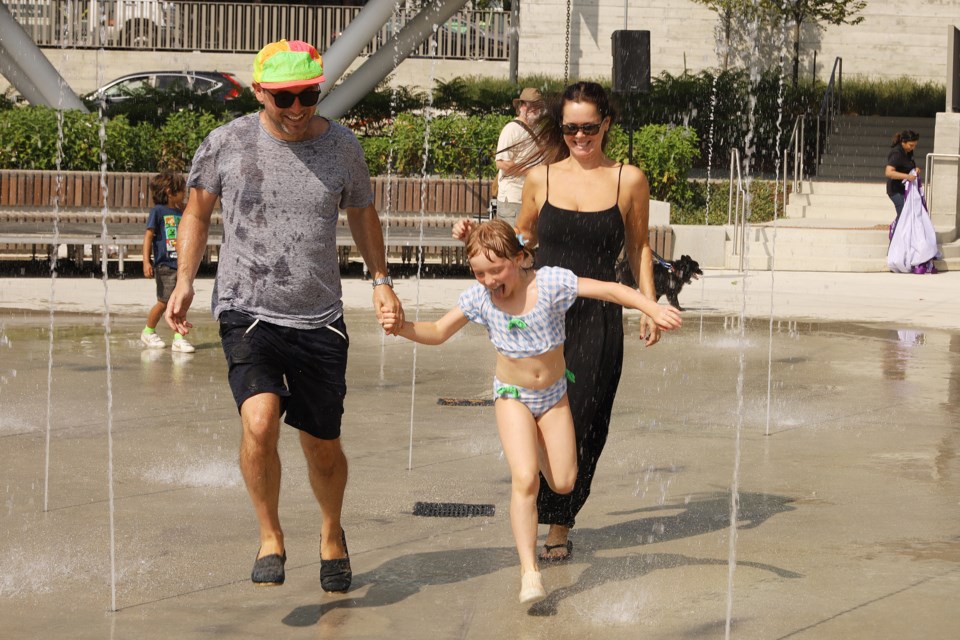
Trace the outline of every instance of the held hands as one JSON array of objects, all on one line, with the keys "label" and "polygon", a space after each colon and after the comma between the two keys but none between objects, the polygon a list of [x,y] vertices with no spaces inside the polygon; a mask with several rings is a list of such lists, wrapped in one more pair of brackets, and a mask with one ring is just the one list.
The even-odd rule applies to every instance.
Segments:
[{"label": "held hands", "polygon": [[404,321],[402,313],[398,313],[381,308],[381,312],[377,315],[382,328],[387,335],[399,335],[399,331],[403,327]]},{"label": "held hands", "polygon": [[385,333],[396,336],[404,321],[404,314],[402,305],[391,287],[387,286],[379,286],[374,289],[373,298],[377,317]]}]

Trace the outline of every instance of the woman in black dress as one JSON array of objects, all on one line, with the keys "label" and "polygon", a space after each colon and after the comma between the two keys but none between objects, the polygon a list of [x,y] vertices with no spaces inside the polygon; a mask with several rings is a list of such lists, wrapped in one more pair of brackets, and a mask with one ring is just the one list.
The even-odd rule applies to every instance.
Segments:
[{"label": "woman in black dress", "polygon": [[[616,281],[615,264],[625,245],[632,272],[643,293],[655,301],[652,252],[648,239],[649,185],[641,169],[612,161],[604,151],[615,114],[604,89],[596,83],[580,82],[566,88],[560,100],[552,105],[538,124],[539,148],[544,150],[543,164],[533,167],[526,176],[516,230],[537,249],[535,266],[566,267],[581,277]],[[539,523],[551,525],[539,556],[542,561],[568,561],[573,549],[567,535],[588,496],[596,467],[607,437],[613,404],[621,373],[623,350],[622,308],[615,304],[579,298],[566,314],[565,366],[574,376],[567,389],[578,449],[578,476],[572,493],[556,495],[541,478],[538,500]],[[644,316],[641,323],[641,334],[649,347],[660,339],[660,330]],[[463,220],[454,229],[455,238],[468,236],[472,223]]]}]

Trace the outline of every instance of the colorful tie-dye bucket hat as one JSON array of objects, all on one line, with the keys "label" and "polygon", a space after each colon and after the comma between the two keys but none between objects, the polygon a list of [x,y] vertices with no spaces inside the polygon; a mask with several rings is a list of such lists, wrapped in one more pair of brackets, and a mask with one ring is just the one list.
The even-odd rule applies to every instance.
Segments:
[{"label": "colorful tie-dye bucket hat", "polygon": [[315,48],[307,43],[299,40],[289,41],[283,39],[267,45],[258,52],[254,63],[253,80],[265,89],[284,89],[317,85],[325,81],[321,56]]}]

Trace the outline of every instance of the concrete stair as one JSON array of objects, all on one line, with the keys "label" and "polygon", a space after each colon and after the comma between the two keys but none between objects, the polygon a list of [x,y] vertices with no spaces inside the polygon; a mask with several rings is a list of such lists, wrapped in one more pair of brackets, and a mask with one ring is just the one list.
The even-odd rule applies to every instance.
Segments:
[{"label": "concrete stair", "polygon": [[817,181],[868,182],[883,182],[885,162],[894,135],[901,130],[913,130],[920,134],[920,139],[914,155],[918,165],[923,169],[924,157],[933,150],[935,119],[867,116],[840,116],[833,131],[828,136],[817,174]]},{"label": "concrete stair", "polygon": [[[748,228],[744,256],[743,269],[759,270],[846,272],[887,272],[888,227],[894,216],[894,209],[885,192],[885,184],[875,179],[873,183],[820,181],[803,183],[799,192],[792,194],[786,208],[786,216],[774,222],[752,225]],[[960,270],[960,243],[953,228],[940,227],[937,232],[944,258],[936,264],[939,270]],[[727,241],[725,267],[731,269],[741,269],[741,257],[733,254],[733,239]]]}]

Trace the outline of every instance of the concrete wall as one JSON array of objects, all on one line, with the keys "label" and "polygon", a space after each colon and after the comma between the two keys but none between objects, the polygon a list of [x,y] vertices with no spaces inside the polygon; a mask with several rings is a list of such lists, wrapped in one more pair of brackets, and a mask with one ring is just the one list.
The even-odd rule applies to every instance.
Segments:
[{"label": "concrete wall", "polygon": [[721,269],[725,267],[725,259],[726,243],[732,233],[732,227],[720,226],[690,225],[674,225],[672,228],[674,235],[673,258],[678,258],[682,255],[689,255],[700,263],[701,268],[712,268]]},{"label": "concrete wall", "polygon": [[[830,26],[821,33],[811,27],[803,35],[801,74],[809,77],[812,72],[812,49],[818,49],[817,74],[822,79],[827,79],[835,57],[842,56],[844,76],[860,75],[875,78],[896,78],[907,75],[940,83],[945,83],[947,25],[957,21],[960,11],[959,0],[917,0],[908,5],[892,0],[869,0],[863,12],[864,21],[858,26]],[[695,71],[719,65],[714,33],[718,23],[717,14],[690,0],[632,0],[628,5],[625,24],[623,0],[572,0],[570,50],[570,77],[574,79],[605,78],[610,76],[612,64],[611,33],[619,29],[638,29],[651,31],[651,73],[654,77],[664,70],[676,74],[688,69]],[[523,0],[521,7],[519,70],[521,75],[539,73],[563,76],[566,5],[565,0]],[[779,41],[781,34],[776,33],[769,36]]]},{"label": "concrete wall", "polygon": [[[932,185],[928,199],[934,224],[941,228],[953,228],[953,239],[957,238],[957,232],[960,227],[960,178],[960,161],[955,158],[935,158],[935,167],[932,171]],[[960,155],[960,113],[937,113],[934,153]]]}]

